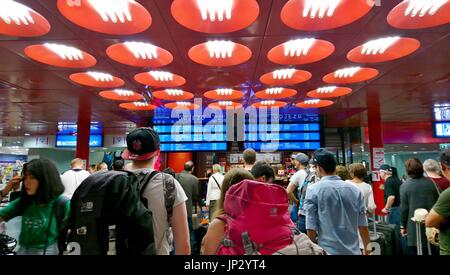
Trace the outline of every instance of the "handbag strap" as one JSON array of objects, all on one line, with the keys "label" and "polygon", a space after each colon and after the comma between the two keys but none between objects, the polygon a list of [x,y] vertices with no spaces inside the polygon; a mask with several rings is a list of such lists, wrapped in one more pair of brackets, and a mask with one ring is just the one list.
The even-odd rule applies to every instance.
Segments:
[{"label": "handbag strap", "polygon": [[439,196],[440,196],[441,192],[438,186],[437,185],[437,184],[434,180],[433,178],[429,177],[429,178],[433,183]]},{"label": "handbag strap", "polygon": [[211,176],[217,185],[219,189],[220,191],[221,189],[221,187],[218,182],[213,175]]}]

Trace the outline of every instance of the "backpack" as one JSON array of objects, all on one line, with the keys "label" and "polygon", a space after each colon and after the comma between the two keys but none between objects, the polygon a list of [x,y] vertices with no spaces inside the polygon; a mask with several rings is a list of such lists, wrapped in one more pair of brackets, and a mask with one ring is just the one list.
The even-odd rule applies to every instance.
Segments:
[{"label": "backpack", "polygon": [[309,240],[305,234],[300,233],[292,222],[288,210],[288,201],[287,194],[284,188],[278,185],[261,183],[256,181],[246,180],[234,185],[227,191],[224,203],[224,208],[225,214],[217,218],[226,223],[224,238],[218,250],[218,255],[283,255],[287,254],[300,255],[317,255],[324,254],[323,250],[318,246]]},{"label": "backpack", "polygon": [[[109,254],[130,255],[155,254],[152,220],[152,216],[142,201],[138,188],[140,183],[138,176],[131,172],[107,171],[93,174],[83,181],[74,194],[71,201],[71,212],[68,222],[68,230],[67,241],[70,247],[77,247],[80,255],[105,255]],[[113,246],[116,252],[111,252]]]}]

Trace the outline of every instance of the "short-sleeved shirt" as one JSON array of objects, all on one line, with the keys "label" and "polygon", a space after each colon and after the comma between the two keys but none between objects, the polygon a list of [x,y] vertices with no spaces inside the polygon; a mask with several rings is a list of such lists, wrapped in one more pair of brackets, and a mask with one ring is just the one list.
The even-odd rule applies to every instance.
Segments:
[{"label": "short-sleeved shirt", "polygon": [[385,203],[387,202],[387,198],[390,196],[395,196],[395,198],[394,202],[391,207],[396,207],[400,206],[400,190],[401,182],[402,181],[394,179],[392,176],[388,178],[384,184],[384,195]]},{"label": "short-sleeved shirt", "polygon": [[[170,251],[169,236],[169,226],[167,213],[165,205],[164,194],[164,187],[161,174],[154,177],[154,179],[149,183],[144,191],[143,196],[148,200],[148,209],[152,212],[153,218],[153,228],[157,255],[169,255]],[[187,198],[181,186],[178,181],[174,180],[175,184],[175,201],[173,207],[174,208],[187,200]],[[133,172],[137,173],[141,172],[146,173],[151,173],[154,169],[147,168],[134,170]]]},{"label": "short-sleeved shirt", "polygon": [[307,174],[305,170],[304,169],[300,169],[290,178],[290,182],[294,184],[297,188],[302,185],[305,180],[307,176]]},{"label": "short-sleeved shirt", "polygon": [[[44,249],[47,241],[47,232],[49,224],[51,212],[52,212],[53,204],[56,199],[45,205],[39,205],[33,202],[23,209],[21,205],[22,197],[11,202],[4,208],[0,210],[0,216],[3,220],[8,221],[13,218],[18,216],[22,216],[22,225],[19,240],[20,246],[25,248]],[[59,233],[59,226],[65,226],[70,210],[70,201],[67,201],[63,220],[58,223],[54,214],[48,237],[48,246],[55,244],[57,242]]]},{"label": "short-sleeved shirt", "polygon": [[192,218],[193,206],[193,202],[198,199],[198,182],[199,184],[198,178],[189,173],[185,171],[183,171],[183,172],[176,175],[176,179],[180,184],[184,191],[187,197],[186,206],[187,213],[188,217]]},{"label": "short-sleeved shirt", "polygon": [[450,182],[447,178],[443,177],[439,178],[432,178],[432,179],[438,186],[441,191],[445,191],[449,186],[450,188]]},{"label": "short-sleeved shirt", "polygon": [[450,188],[442,192],[438,200],[434,206],[433,205],[433,210],[441,216],[448,220],[438,229],[440,230],[439,235],[439,243],[441,252],[440,255],[450,255],[450,220],[449,222],[450,214]]}]

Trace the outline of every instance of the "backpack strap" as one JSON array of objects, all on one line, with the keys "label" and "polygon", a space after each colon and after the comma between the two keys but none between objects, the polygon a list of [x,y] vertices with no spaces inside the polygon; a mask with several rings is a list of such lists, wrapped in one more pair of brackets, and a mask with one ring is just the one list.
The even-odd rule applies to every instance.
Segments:
[{"label": "backpack strap", "polygon": [[63,223],[65,216],[66,209],[66,205],[69,200],[68,198],[64,196],[59,196],[55,202],[54,206],[55,210],[54,209],[55,216],[57,223],[59,232],[58,239],[58,243],[59,255],[62,255],[63,253],[66,249],[66,243],[68,231],[68,224],[64,225]]},{"label": "backpack strap", "polygon": [[[150,181],[160,172],[155,170],[150,173],[146,173],[142,179],[140,180],[140,184],[139,188],[140,192],[140,197],[142,198],[145,190]],[[147,205],[144,206],[148,207]]]},{"label": "backpack strap", "polygon": [[216,184],[220,191],[221,189],[221,187],[215,177],[213,175],[210,177],[212,177]]}]

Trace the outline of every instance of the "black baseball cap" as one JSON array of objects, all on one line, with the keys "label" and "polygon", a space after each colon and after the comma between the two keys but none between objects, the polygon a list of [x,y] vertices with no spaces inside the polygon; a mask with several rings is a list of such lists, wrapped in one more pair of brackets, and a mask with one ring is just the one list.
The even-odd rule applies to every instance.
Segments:
[{"label": "black baseball cap", "polygon": [[382,164],[379,169],[381,171],[385,171],[392,172],[392,167],[390,165],[386,164]]},{"label": "black baseball cap", "polygon": [[443,151],[440,154],[440,162],[445,164],[449,166],[450,166],[450,149],[447,149]]},{"label": "black baseball cap", "polygon": [[318,148],[313,154],[313,164],[315,165],[324,166],[327,164],[332,163],[336,164],[336,159],[334,154],[324,148]]},{"label": "black baseball cap", "polygon": [[155,156],[160,148],[160,140],[158,135],[156,131],[151,128],[138,128],[132,131],[128,134],[126,138],[127,142],[127,147],[122,154],[122,158],[128,160],[148,160]]}]

